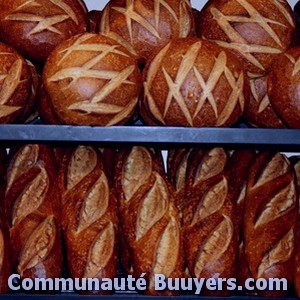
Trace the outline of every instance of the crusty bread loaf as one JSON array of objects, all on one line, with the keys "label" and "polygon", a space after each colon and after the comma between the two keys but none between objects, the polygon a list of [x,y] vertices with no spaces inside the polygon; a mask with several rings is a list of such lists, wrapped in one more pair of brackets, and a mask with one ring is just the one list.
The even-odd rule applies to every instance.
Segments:
[{"label": "crusty bread loaf", "polygon": [[0,81],[0,123],[11,123],[15,122],[22,113],[31,95],[31,89],[32,81],[30,71],[28,66],[26,62],[14,49],[7,45],[0,43],[0,74],[1,72]]},{"label": "crusty bread loaf", "polygon": [[[296,230],[296,237],[295,254],[294,275],[294,283],[295,291],[298,297],[300,297],[300,223],[299,214],[298,216],[298,222]],[[293,156],[289,158],[289,159],[294,168],[296,179],[297,185],[296,183],[298,194],[298,198],[300,194],[300,157],[298,156]]]},{"label": "crusty bread loaf", "polygon": [[4,149],[1,149],[0,152],[0,293],[8,293],[8,278],[11,274],[10,253],[9,241],[8,232],[8,226],[3,214],[4,210],[4,206],[5,186],[5,176],[6,170],[5,166],[6,160],[6,153]]},{"label": "crusty bread loaf", "polygon": [[[188,163],[187,188],[184,211],[184,222],[183,231],[185,256],[187,263],[188,270],[192,277],[201,278],[235,278],[238,243],[236,225],[236,209],[230,193],[229,179],[225,171],[226,165],[228,162],[228,155],[224,149],[220,148],[214,148],[206,150],[196,150],[190,156]],[[228,293],[225,289],[220,294],[225,295]]]},{"label": "crusty bread loaf", "polygon": [[59,194],[57,180],[57,174],[52,150],[48,146],[35,144],[22,146],[16,153],[10,162],[7,172],[7,182],[5,200],[5,212],[10,228],[11,253],[10,253],[14,269],[23,277],[36,278],[60,278],[62,274],[62,255],[60,225]]},{"label": "crusty bread loaf", "polygon": [[[295,247],[296,228],[298,216],[298,195],[294,173],[288,159],[282,154],[266,151],[258,154],[249,171],[245,203],[244,231],[245,251],[246,257],[251,275],[254,279],[261,278],[286,278],[289,285],[293,282],[293,270]],[[261,294],[269,296],[284,296],[285,291],[266,291]]]},{"label": "crusty bread loaf", "polygon": [[141,104],[142,108],[140,111],[144,118],[143,112],[146,112],[145,121],[150,119],[152,123],[169,126],[187,126],[191,127],[212,126],[224,127],[233,125],[241,116],[248,101],[248,80],[244,73],[243,66],[234,54],[227,50],[220,47],[214,43],[191,37],[189,38],[173,40],[158,53],[146,66],[144,73],[144,97]]},{"label": "crusty bread loaf", "polygon": [[0,210],[0,294],[3,293],[7,293],[9,289],[8,288],[8,279],[11,274],[10,255],[9,239],[8,234],[7,228],[3,217],[2,210]]},{"label": "crusty bread loaf", "polygon": [[74,35],[85,32],[87,28],[87,11],[83,0],[52,0],[48,1],[38,0],[33,1],[21,0],[16,0],[12,1],[0,1],[0,35],[3,40],[14,47],[26,57],[39,62],[44,62],[54,47],[63,41]]},{"label": "crusty bread loaf", "polygon": [[38,69],[33,63],[28,60],[26,60],[27,64],[28,64],[31,75],[32,82],[31,87],[31,94],[29,99],[26,104],[22,113],[19,117],[17,121],[19,123],[28,123],[34,120],[38,116],[37,109],[37,102],[41,81],[41,76],[39,73]]},{"label": "crusty bread loaf", "polygon": [[286,127],[280,118],[275,112],[270,102],[268,90],[268,75],[262,76],[264,77],[254,78],[250,79],[250,98],[249,104],[245,111],[244,117],[246,121],[250,124],[255,127],[262,128],[284,128]]},{"label": "crusty bread loaf", "polygon": [[216,42],[221,46],[232,50],[242,60],[246,70],[251,77],[258,77],[266,74],[266,73],[279,54],[285,52],[290,45],[295,29],[295,24],[292,10],[287,1],[269,0],[208,0],[201,12],[197,29],[198,36]]},{"label": "crusty bread loaf", "polygon": [[180,148],[182,149],[170,150],[168,151],[167,164],[167,173],[169,181],[173,187],[175,194],[175,203],[179,213],[181,219],[183,215],[183,211],[185,203],[186,182],[187,172],[187,165],[189,157],[193,149],[190,148]]},{"label": "crusty bread loaf", "polygon": [[54,110],[49,96],[43,85],[41,85],[38,95],[38,100],[37,104],[38,112],[39,116],[43,122],[43,123],[48,124],[56,125],[61,124],[61,121],[58,119],[53,110]]},{"label": "crusty bread loaf", "polygon": [[233,200],[237,205],[237,222],[239,237],[239,241],[243,241],[243,231],[244,213],[244,209],[246,193],[246,188],[248,179],[249,169],[255,160],[256,155],[256,151],[252,150],[234,150],[229,160],[228,167],[228,172],[230,177],[230,181],[229,183],[233,199]]},{"label": "crusty bread loaf", "polygon": [[87,34],[78,35],[60,44],[51,54],[47,60],[43,74],[43,83],[52,105],[54,113],[62,123],[74,125],[88,125],[109,126],[119,124],[124,124],[133,114],[137,104],[140,88],[140,74],[137,62],[126,49],[112,39],[99,34],[85,33]]},{"label": "crusty bread loaf", "polygon": [[[174,204],[174,199],[173,192],[169,185],[163,172],[161,154],[153,150],[138,146],[127,149],[121,149],[117,157],[116,164],[115,179],[115,192],[117,196],[121,220],[122,257],[127,273],[132,272],[137,278],[144,272],[148,283],[147,293],[152,295],[165,294],[173,294],[172,291],[156,291],[154,287],[154,274],[163,274],[168,278],[179,278],[183,276],[183,262],[182,243],[179,216]],[[123,254],[125,249],[127,250],[124,257]]]},{"label": "crusty bread loaf", "polygon": [[139,59],[140,63],[143,63],[156,51],[167,44],[173,38],[186,37],[190,35],[194,35],[194,22],[190,0],[166,0],[162,1],[158,0],[151,1],[143,0],[110,0],[107,4],[103,11],[101,19],[100,32],[114,39],[119,43],[123,45],[127,48]]},{"label": "crusty bread loaf", "polygon": [[62,194],[62,221],[66,243],[68,263],[70,273],[73,278],[112,278],[116,277],[117,267],[117,253],[118,225],[116,201],[112,194],[110,185],[104,169],[100,152],[95,148],[87,146],[77,146],[77,148],[66,151],[60,170],[60,190]]},{"label": "crusty bread loaf", "polygon": [[[256,154],[255,150],[234,150],[230,158],[229,162],[227,166],[227,171],[230,178],[229,183],[233,201],[236,203],[236,221],[235,223],[237,227],[239,247],[238,249],[237,270],[237,281],[240,286],[244,286],[245,280],[251,277],[247,261],[245,256],[244,243],[244,234],[243,230],[244,216],[244,209],[246,193],[246,189],[248,178],[249,169],[255,160]],[[245,292],[250,293],[246,289]]]},{"label": "crusty bread loaf", "polygon": [[278,115],[284,122],[288,126],[292,128],[300,128],[300,106],[299,108],[300,95],[299,91],[300,85],[300,70],[299,66],[300,62],[300,46],[291,48],[279,57],[272,66],[268,80],[268,88],[270,101],[272,106]]}]

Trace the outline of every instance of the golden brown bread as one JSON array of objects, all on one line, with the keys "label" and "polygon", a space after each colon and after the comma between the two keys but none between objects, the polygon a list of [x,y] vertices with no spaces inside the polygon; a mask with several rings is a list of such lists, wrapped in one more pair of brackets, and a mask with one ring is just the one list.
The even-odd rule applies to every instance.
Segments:
[{"label": "golden brown bread", "polygon": [[124,124],[132,115],[136,107],[140,89],[140,75],[137,62],[126,49],[112,39],[99,34],[85,33],[87,34],[78,35],[60,44],[51,54],[47,60],[43,74],[43,83],[52,105],[54,113],[62,123],[74,125],[90,125],[109,126],[119,124]]},{"label": "golden brown bread", "polygon": [[281,119],[291,128],[300,128],[300,109],[299,105],[300,97],[299,89],[300,85],[300,47],[291,48],[279,57],[272,66],[268,80],[268,88],[270,101],[272,106]]},{"label": "golden brown bread", "polygon": [[175,203],[179,213],[180,217],[182,218],[185,201],[186,184],[187,170],[187,165],[189,157],[193,149],[189,148],[180,148],[182,149],[170,150],[168,151],[167,164],[167,173],[169,181],[173,187],[175,194]]},{"label": "golden brown bread", "polygon": [[8,278],[11,274],[10,253],[9,241],[8,232],[8,226],[3,213],[4,209],[5,183],[5,176],[6,170],[5,166],[6,160],[6,152],[4,149],[0,149],[0,293],[8,293]]},{"label": "golden brown bread", "polygon": [[119,43],[129,49],[131,53],[137,57],[142,64],[155,52],[165,45],[173,38],[183,38],[194,34],[194,23],[192,10],[190,0],[167,0],[163,1],[159,0],[150,1],[144,0],[110,0],[104,9],[101,17],[100,32],[114,39]]},{"label": "golden brown bread", "polygon": [[147,293],[152,295],[165,294],[172,294],[172,291],[155,291],[154,286],[154,274],[164,274],[167,278],[183,277],[183,254],[181,233],[179,216],[174,204],[174,199],[173,192],[169,185],[163,172],[163,168],[160,153],[140,146],[134,146],[136,147],[119,150],[116,162],[115,180],[115,193],[117,196],[121,221],[122,259],[126,273],[133,273],[134,276],[138,277],[145,272],[148,285]]},{"label": "golden brown bread", "polygon": [[100,152],[95,148],[87,146],[78,146],[74,149],[67,150],[61,165],[59,180],[60,182],[60,190],[62,194],[62,221],[67,250],[68,265],[70,273],[73,278],[112,278],[116,277],[117,267],[117,254],[118,224],[116,200],[112,195],[110,185],[106,174],[104,170],[103,163]]},{"label": "golden brown bread", "polygon": [[56,125],[61,124],[61,121],[58,119],[53,110],[54,110],[49,96],[43,85],[41,85],[38,95],[38,99],[37,106],[39,116],[43,122],[43,123],[48,124]]},{"label": "golden brown bread", "polygon": [[31,87],[32,81],[30,71],[28,66],[26,62],[14,49],[7,45],[0,43],[0,71],[1,75],[0,80],[0,123],[11,123],[15,122],[22,113],[31,95]]},{"label": "golden brown bread", "polygon": [[60,220],[59,197],[57,178],[53,154],[52,150],[48,146],[35,144],[22,146],[11,160],[8,167],[7,174],[7,182],[5,200],[5,214],[10,226],[11,256],[13,267],[22,277],[37,278],[60,278],[62,274],[62,254],[60,230]]},{"label": "golden brown bread", "polygon": [[[185,256],[189,272],[192,277],[201,278],[235,278],[238,243],[236,225],[236,208],[231,195],[229,185],[229,178],[225,171],[226,165],[228,162],[228,155],[224,149],[220,148],[214,148],[206,150],[194,150],[190,157],[188,164],[187,187],[184,211],[184,220],[183,231]],[[229,292],[224,290],[220,294],[225,295]]]},{"label": "golden brown bread", "polygon": [[250,124],[255,127],[262,128],[284,128],[286,127],[280,118],[275,112],[270,102],[268,90],[268,75],[262,76],[264,77],[254,78],[250,79],[250,99],[249,104],[245,111],[244,117],[246,121]]},{"label": "golden brown bread", "polygon": [[258,77],[264,75],[268,70],[279,54],[285,52],[290,45],[295,29],[295,24],[292,10],[287,1],[275,0],[208,0],[202,11],[198,20],[197,33],[199,37],[216,42],[221,46],[232,50],[242,60],[246,70],[251,77]]},{"label": "golden brown bread", "polygon": [[179,39],[173,40],[158,53],[146,66],[144,73],[144,96],[141,106],[142,106],[141,113],[146,112],[145,122],[149,119],[153,119],[155,123],[168,126],[187,126],[191,127],[212,126],[220,126],[224,127],[233,125],[240,118],[248,102],[248,82],[241,63],[230,51],[223,49],[214,43],[190,37],[191,38]]},{"label": "golden brown bread", "polygon": [[2,212],[2,208],[0,211],[0,294],[3,293],[8,293],[9,290],[8,285],[8,279],[11,274],[10,255],[9,240],[7,228],[5,224]]},{"label": "golden brown bread", "polygon": [[32,80],[31,89],[31,94],[29,99],[27,102],[21,115],[18,119],[18,123],[28,123],[34,120],[38,116],[37,109],[37,102],[41,81],[41,76],[38,71],[37,67],[31,62],[28,60],[26,60],[30,71]]},{"label": "golden brown bread", "polygon": [[26,57],[39,62],[44,62],[54,47],[63,41],[74,35],[85,32],[87,28],[87,13],[85,5],[82,0],[51,0],[47,1],[41,0],[17,0],[13,1],[0,1],[0,34],[2,39],[14,47]]},{"label": "golden brown bread", "polygon": [[237,268],[237,281],[239,285],[244,286],[245,280],[251,276],[245,255],[244,244],[243,230],[244,216],[244,207],[245,203],[246,189],[248,178],[249,169],[255,160],[256,154],[255,150],[234,150],[230,157],[229,162],[227,166],[227,171],[230,178],[229,183],[233,201],[236,203],[236,221],[235,223],[237,227],[239,247],[238,249]]},{"label": "golden brown bread", "polygon": [[[249,171],[245,203],[244,231],[245,253],[251,275],[254,279],[261,278],[286,278],[289,285],[293,282],[293,270],[295,247],[295,242],[296,228],[298,216],[298,195],[294,172],[287,158],[283,154],[266,151],[258,154]],[[266,291],[262,294],[269,296],[284,296],[285,291]]]},{"label": "golden brown bread", "polygon": [[[298,221],[296,231],[296,237],[295,254],[294,275],[294,283],[295,291],[298,297],[300,296],[300,223],[299,214],[298,216]],[[293,156],[289,158],[289,159],[294,168],[296,179],[297,185],[296,183],[298,194],[298,198],[300,194],[300,157],[298,156]]]},{"label": "golden brown bread", "polygon": [[228,171],[230,178],[229,184],[234,202],[236,202],[237,206],[237,222],[236,222],[238,229],[239,237],[239,241],[243,241],[243,232],[244,210],[246,192],[246,188],[248,179],[249,169],[255,160],[256,155],[256,151],[252,150],[234,150],[229,160],[228,167]]}]

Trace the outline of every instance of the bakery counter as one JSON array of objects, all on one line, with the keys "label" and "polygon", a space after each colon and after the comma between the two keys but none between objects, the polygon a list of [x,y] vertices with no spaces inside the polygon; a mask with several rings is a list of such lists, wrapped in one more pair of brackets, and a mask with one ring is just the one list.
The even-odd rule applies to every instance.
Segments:
[{"label": "bakery counter", "polygon": [[276,146],[276,148],[283,148],[287,151],[291,148],[294,150],[300,149],[300,130],[288,129],[267,129],[245,128],[199,128],[165,127],[131,126],[100,127],[55,125],[0,125],[0,142],[23,142],[27,143],[40,142],[44,143],[53,142],[96,143],[94,142],[107,143],[147,143],[176,144],[179,146],[183,144],[200,144],[238,146],[236,145],[259,146]]}]

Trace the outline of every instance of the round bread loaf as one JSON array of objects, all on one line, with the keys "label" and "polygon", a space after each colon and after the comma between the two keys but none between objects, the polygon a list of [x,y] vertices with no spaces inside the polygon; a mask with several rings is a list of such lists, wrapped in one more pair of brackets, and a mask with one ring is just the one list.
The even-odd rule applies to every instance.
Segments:
[{"label": "round bread loaf", "polygon": [[28,123],[32,121],[38,117],[37,106],[37,100],[40,86],[41,78],[37,68],[33,63],[28,60],[26,60],[30,71],[32,80],[31,91],[31,95],[22,113],[16,122],[21,123]]},{"label": "round bread loaf", "polygon": [[51,53],[46,63],[43,74],[43,81],[46,91],[50,98],[54,113],[62,123],[74,125],[82,125],[107,126],[125,123],[130,118],[134,111],[137,103],[140,90],[140,75],[136,59],[122,46],[115,41],[109,38],[99,34],[87,33],[75,36],[57,46],[55,50]]},{"label": "round bread loaf", "polygon": [[31,89],[32,81],[30,72],[29,67],[26,61],[12,48],[0,42],[0,123],[12,123],[17,120],[22,113],[31,95]]},{"label": "round bread loaf", "polygon": [[151,119],[150,125],[156,124],[171,126],[190,126],[194,127],[209,126],[220,126],[224,127],[233,125],[241,116],[248,99],[247,78],[240,62],[233,53],[222,48],[214,43],[196,38],[191,37],[189,38],[177,39],[173,40],[158,53],[151,62],[147,64],[144,75],[144,98],[141,105],[142,106],[141,113],[145,121]]},{"label": "round bread loaf", "polygon": [[288,126],[292,128],[300,128],[300,58],[300,46],[289,49],[285,54],[282,54],[272,67],[268,81],[270,102],[277,113]]},{"label": "round bread loaf", "polygon": [[202,11],[197,28],[198,36],[210,40],[217,42],[221,46],[231,49],[243,60],[246,70],[251,77],[258,77],[264,75],[278,55],[286,51],[292,41],[293,35],[295,28],[295,24],[292,10],[287,1],[282,0],[209,0],[206,4]]},{"label": "round bread loaf", "polygon": [[128,48],[142,63],[155,51],[167,44],[171,38],[186,37],[194,33],[194,24],[192,8],[189,0],[155,0],[151,1],[145,0],[110,0],[103,11],[100,27],[100,32],[109,36]]},{"label": "round bread loaf", "polygon": [[249,105],[245,111],[244,117],[246,121],[250,124],[255,127],[264,128],[285,128],[285,126],[278,116],[275,112],[270,102],[268,91],[268,75],[262,77],[250,79],[250,88],[251,88]]},{"label": "round bread loaf", "polygon": [[57,125],[61,124],[61,122],[56,116],[53,111],[51,100],[49,96],[45,90],[44,86],[42,85],[39,91],[38,100],[38,114],[40,118],[44,124],[48,124]]},{"label": "round bread loaf", "polygon": [[87,10],[82,0],[14,0],[10,1],[4,0],[0,0],[0,35],[3,40],[14,47],[25,56],[35,61],[44,62],[55,46],[73,35],[85,32],[87,28]]}]

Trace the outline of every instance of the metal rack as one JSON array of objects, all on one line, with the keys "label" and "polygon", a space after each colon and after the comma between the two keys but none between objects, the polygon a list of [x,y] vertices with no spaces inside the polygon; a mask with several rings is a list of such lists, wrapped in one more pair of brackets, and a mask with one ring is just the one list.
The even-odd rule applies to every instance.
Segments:
[{"label": "metal rack", "polygon": [[[300,152],[300,130],[282,129],[231,128],[196,128],[133,126],[98,127],[82,126],[51,125],[30,124],[26,125],[0,125],[0,144],[9,146],[18,143],[25,143],[72,144],[84,143],[93,144],[115,145],[137,144],[158,145],[165,148],[207,145],[214,146],[218,145],[222,146],[235,148],[239,147],[266,148],[277,150]],[[102,296],[80,295],[73,293],[43,294],[26,294],[18,293],[14,294],[0,295],[0,300],[21,300],[25,299],[42,300],[53,300],[72,299],[85,300],[90,297],[110,300],[129,299],[152,300],[177,299],[206,300],[219,299],[239,299],[252,300],[269,299],[256,296],[207,297],[196,295],[183,295],[170,297],[166,296],[146,296],[141,294],[125,292]],[[290,296],[286,299],[299,299]]]},{"label": "metal rack", "polygon": [[300,149],[300,130],[284,129],[267,129],[245,128],[193,128],[171,127],[131,126],[97,127],[82,126],[50,125],[0,125],[0,142],[11,142],[32,143],[36,142],[47,143],[120,143],[133,143],[162,144],[166,145],[171,144],[176,144],[180,146],[188,144],[201,144],[218,145],[239,146],[243,145],[252,146],[272,146],[282,148],[286,148]]}]

